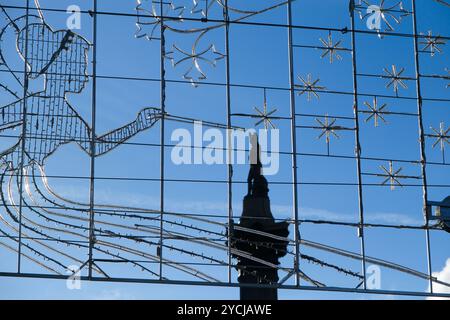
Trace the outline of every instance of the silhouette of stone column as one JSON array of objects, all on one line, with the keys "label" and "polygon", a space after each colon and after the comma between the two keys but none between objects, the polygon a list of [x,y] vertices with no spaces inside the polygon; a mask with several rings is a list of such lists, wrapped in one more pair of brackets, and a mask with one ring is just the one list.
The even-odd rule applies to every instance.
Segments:
[{"label": "silhouette of stone column", "polygon": [[[243,210],[239,224],[232,224],[230,231],[231,235],[230,239],[232,255],[238,262],[236,268],[239,273],[238,281],[242,284],[276,285],[279,279],[277,268],[279,264],[279,259],[286,254],[288,241],[276,239],[272,236],[277,236],[286,238],[289,234],[287,222],[276,222],[271,212],[270,204],[270,200],[268,196],[268,182],[261,172],[261,164],[259,154],[259,145],[257,143],[252,145],[252,152],[257,151],[257,162],[252,161],[248,179],[248,194],[244,197],[243,204]],[[240,296],[241,300],[278,300],[277,288],[252,287],[243,286],[240,290]]]}]

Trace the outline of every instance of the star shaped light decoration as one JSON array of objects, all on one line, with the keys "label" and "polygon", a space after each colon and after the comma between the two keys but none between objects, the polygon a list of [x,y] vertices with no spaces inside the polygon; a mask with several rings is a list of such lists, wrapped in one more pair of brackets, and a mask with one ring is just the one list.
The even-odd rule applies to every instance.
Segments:
[{"label": "star shaped light decoration", "polygon": [[387,109],[386,111],[387,104],[386,103],[382,104],[384,105],[378,106],[378,101],[377,97],[373,97],[373,103],[371,104],[368,102],[364,102],[364,106],[365,104],[367,106],[369,110],[367,111],[363,111],[361,112],[371,114],[365,119],[365,123],[366,122],[370,121],[373,117],[374,121],[374,126],[377,127],[379,126],[379,121],[377,120],[381,119],[384,123],[387,123],[383,115],[387,113]]},{"label": "star shaped light decoration", "polygon": [[382,174],[378,174],[378,176],[387,178],[381,183],[381,185],[385,185],[389,182],[391,190],[394,190],[397,185],[401,187],[403,187],[403,186],[399,180],[399,179],[407,177],[399,175],[403,168],[402,167],[398,168],[400,169],[394,170],[393,163],[392,161],[389,161],[389,169],[388,169],[383,165],[380,166],[380,167],[384,173]]},{"label": "star shaped light decoration", "polygon": [[431,146],[434,148],[439,144],[440,144],[441,151],[445,151],[445,143],[450,144],[450,127],[446,129],[445,130],[445,126],[444,122],[441,122],[440,125],[439,129],[435,129],[435,128],[431,126],[430,129],[435,132],[434,133],[427,136],[431,137],[436,138],[436,139],[435,143]]},{"label": "star shaped light decoration", "polygon": [[[224,59],[225,55],[216,50],[215,46],[213,45],[208,46],[207,48],[199,52],[198,53],[196,47],[193,47],[191,53],[179,48],[175,43],[173,46],[173,50],[166,53],[165,58],[170,60],[174,68],[183,63],[190,61],[190,65],[189,66],[183,75],[183,79],[190,81],[193,86],[197,87],[199,82],[208,78],[203,70],[202,64],[208,65],[212,67],[216,67],[218,61]],[[182,57],[176,60],[173,55],[175,53],[180,53]],[[192,76],[196,72],[198,76]]]},{"label": "star shaped light decoration", "polygon": [[295,85],[293,86],[302,90],[297,94],[299,95],[303,95],[306,91],[307,95],[307,101],[311,101],[311,99],[313,95],[318,99],[319,99],[319,94],[318,96],[317,90],[321,90],[326,89],[325,87],[316,85],[318,84],[320,80],[319,78],[313,81],[312,78],[311,74],[309,74],[308,73],[306,81],[302,76],[297,76],[297,78],[303,83],[299,85]]},{"label": "star shaped light decoration", "polygon": [[321,119],[316,118],[315,121],[321,126],[316,129],[321,129],[322,133],[316,139],[320,139],[325,136],[326,141],[327,145],[330,143],[330,139],[332,135],[336,137],[338,139],[340,138],[338,134],[335,131],[341,128],[337,126],[335,126],[335,124],[337,120],[334,118],[329,118],[327,114],[324,118],[324,121],[319,120]]},{"label": "star shaped light decoration", "polygon": [[340,40],[335,43],[333,43],[332,35],[329,31],[328,37],[326,41],[325,40],[321,38],[319,39],[323,45],[323,48],[319,48],[324,51],[323,52],[321,56],[321,58],[323,58],[328,55],[329,55],[329,59],[331,65],[332,64],[335,56],[337,60],[342,60],[342,56],[339,55],[338,51],[343,49],[344,48],[340,47],[341,40]]},{"label": "star shaped light decoration", "polygon": [[382,69],[385,73],[386,74],[382,77],[390,79],[387,85],[386,84],[386,88],[390,88],[392,86],[396,95],[398,96],[398,92],[400,87],[406,89],[408,88],[406,84],[404,82],[405,79],[401,77],[401,76],[405,70],[403,67],[400,71],[397,71],[397,66],[393,65],[392,64],[391,71],[386,68]]},{"label": "star shaped light decoration", "polygon": [[276,128],[272,121],[271,117],[277,110],[278,109],[274,109],[270,112],[268,111],[266,94],[264,91],[264,96],[263,111],[261,111],[258,107],[254,107],[254,108],[257,113],[254,117],[262,119],[255,123],[255,127],[261,124],[262,123],[264,123],[264,127],[266,131],[270,126],[274,129]]},{"label": "star shaped light decoration", "polygon": [[[172,16],[181,19],[183,18],[183,15],[186,8],[183,6],[177,6],[172,2],[163,2],[163,8],[161,9],[160,1],[150,0],[137,0],[137,4],[135,8],[137,15],[137,20],[136,24],[137,28],[137,32],[135,33],[135,37],[139,39],[144,38],[150,41],[156,39],[154,35],[155,32],[161,24],[160,13],[162,9],[164,16]],[[152,30],[146,30],[149,26]]]},{"label": "star shaped light decoration", "polygon": [[421,49],[425,52],[431,53],[430,54],[432,58],[436,53],[441,53],[443,52],[439,46],[444,44],[445,46],[446,42],[440,35],[434,36],[432,35],[432,31],[428,31],[428,35],[425,37],[425,41],[423,41],[419,42],[425,46]]},{"label": "star shaped light decoration", "polygon": [[[386,24],[385,31],[390,32],[395,30],[389,19],[392,19],[396,24],[400,24],[402,19],[410,14],[407,10],[404,9],[402,1],[398,2],[390,7],[385,7],[385,0],[380,0],[379,5],[375,5],[371,4],[366,0],[359,0],[359,7],[357,10],[359,13],[360,19],[363,20],[366,18],[373,19],[371,18],[378,19]],[[379,26],[374,25],[372,30],[377,30],[379,38],[384,37],[379,33],[382,31],[380,22]],[[362,7],[363,4],[366,7]],[[365,11],[365,14],[362,12]]]}]

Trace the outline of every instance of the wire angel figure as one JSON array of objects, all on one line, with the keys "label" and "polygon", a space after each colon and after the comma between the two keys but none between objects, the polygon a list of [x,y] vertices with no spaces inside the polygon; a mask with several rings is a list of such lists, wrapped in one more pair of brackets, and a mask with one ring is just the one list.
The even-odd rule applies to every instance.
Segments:
[{"label": "wire angel figure", "polygon": [[[40,15],[41,22],[28,23],[20,27],[26,20],[24,16],[11,21],[5,28],[12,27],[16,30],[16,46],[19,55],[26,65],[27,72],[21,85],[24,90],[24,97],[19,99],[0,108],[0,130],[11,128],[19,129],[21,133],[16,144],[0,153],[0,159],[6,166],[8,170],[17,170],[21,167],[36,163],[42,166],[46,158],[56,151],[61,145],[72,142],[77,143],[80,148],[91,156],[100,156],[115,148],[138,133],[151,127],[160,119],[161,115],[158,108],[146,108],[139,112],[135,120],[121,127],[100,136],[94,135],[90,126],[87,122],[78,112],[76,107],[70,104],[66,98],[66,94],[78,94],[82,92],[89,80],[89,76],[87,72],[88,64],[88,53],[91,45],[86,39],[70,30],[53,30]],[[44,90],[32,93],[28,89],[29,80],[40,78],[44,78]]]}]

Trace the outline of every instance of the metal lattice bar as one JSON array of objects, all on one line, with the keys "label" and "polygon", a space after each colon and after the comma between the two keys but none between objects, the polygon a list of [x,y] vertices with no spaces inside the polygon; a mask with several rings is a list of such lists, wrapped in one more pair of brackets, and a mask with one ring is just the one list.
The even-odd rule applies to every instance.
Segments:
[{"label": "metal lattice bar", "polygon": [[[408,38],[414,38],[415,36],[413,33],[390,32],[377,32],[367,30],[355,29],[354,32],[358,34],[365,34],[378,37],[381,36],[403,37]],[[297,25],[291,24],[292,29],[300,29],[322,31],[326,31],[339,32],[344,34],[353,31],[345,27],[341,28],[304,25]],[[230,24],[237,24],[251,26],[265,26],[285,29],[289,27],[288,24],[258,22],[237,20],[239,21],[230,21]],[[179,21],[181,20],[193,22],[204,22],[204,19],[185,17],[182,18],[174,16],[160,15],[158,14],[154,16],[146,15],[141,15],[144,17],[154,17],[159,19],[162,18],[169,21]],[[123,12],[119,12],[97,11],[97,15],[119,16],[124,17],[137,17],[137,15]],[[66,10],[54,8],[41,8],[42,12],[66,13]],[[2,5],[3,8],[10,9],[27,9],[24,6]],[[441,35],[439,39],[446,40],[450,40],[450,35]],[[220,19],[214,19],[208,18],[208,22],[225,22]],[[428,35],[417,34],[416,37],[420,39],[426,39]],[[88,14],[91,12],[81,10],[80,13]],[[37,9],[31,8],[29,10],[35,10]],[[290,0],[293,2],[298,0]]]},{"label": "metal lattice bar", "polygon": [[95,139],[96,135],[96,112],[97,90],[97,79],[96,75],[97,71],[97,22],[97,0],[93,0],[93,54],[92,67],[93,65],[92,92],[91,119],[92,125],[92,133],[90,139],[91,156],[90,167],[90,207],[89,230],[89,247],[88,258],[89,278],[92,278],[93,260],[93,252],[95,244],[95,233],[94,229],[95,219],[95,214],[94,210],[95,202],[95,157],[96,143]]},{"label": "metal lattice bar", "polygon": [[[231,106],[231,89],[230,82],[231,84],[230,63],[230,21],[228,4],[228,0],[225,0],[225,6],[223,10],[224,18],[226,22],[225,27],[225,48],[226,70],[226,105],[227,125],[227,129],[232,129]],[[227,177],[228,181],[227,185],[228,227],[228,250],[228,282],[231,283],[232,281],[232,272],[231,267],[232,263],[231,248],[231,231],[233,211],[232,203],[233,199],[232,195],[233,183],[233,169],[232,160],[227,167]],[[227,145],[228,151],[227,157],[231,160],[231,155],[232,143],[230,135],[232,131],[228,131],[228,147]]]},{"label": "metal lattice bar", "polygon": [[[161,129],[160,133],[161,137],[160,160],[160,211],[160,243],[158,248],[159,262],[159,275],[161,281],[164,278],[163,273],[163,246],[164,236],[163,232],[164,228],[165,194],[165,124],[165,119],[164,116],[161,120]],[[165,37],[165,21],[163,16],[165,3],[161,0],[159,1],[160,11],[160,15],[161,17],[159,21],[160,27],[160,75],[161,79],[160,86],[160,102],[162,114],[166,113],[166,107],[165,103],[166,99],[166,84],[165,80],[166,76],[165,65],[166,48]]]},{"label": "metal lattice bar", "polygon": [[[397,1],[379,3],[382,25],[359,29],[355,16],[358,12],[363,20],[369,16],[369,0],[350,1],[350,19],[342,27],[294,24],[296,0],[278,0],[270,4],[259,2],[252,4],[218,0],[193,1],[137,0],[136,13],[98,11],[98,0],[91,0],[92,10],[80,11],[93,19],[88,29],[92,43],[72,29],[55,29],[46,22],[46,14],[66,14],[65,9],[41,8],[38,0],[26,0],[27,6],[0,6],[6,24],[0,31],[0,71],[2,75],[0,97],[6,101],[0,108],[0,139],[17,143],[2,152],[0,186],[0,247],[17,257],[17,272],[0,272],[0,276],[13,276],[61,279],[87,268],[81,280],[240,287],[233,275],[255,276],[254,272],[241,267],[241,259],[247,259],[249,267],[274,270],[280,277],[276,288],[425,296],[448,296],[436,287],[450,285],[432,273],[430,232],[450,232],[440,214],[446,211],[448,200],[428,202],[430,194],[446,192],[450,185],[433,178],[427,168],[445,171],[450,165],[445,159],[449,130],[442,119],[433,119],[427,132],[424,103],[448,103],[445,94],[426,93],[424,80],[440,82],[440,90],[448,89],[446,69],[441,65],[436,73],[422,74],[422,59],[445,54],[442,47],[450,38],[431,31],[420,34],[415,0],[410,11]],[[254,218],[255,225],[278,222],[291,230],[289,236],[233,224],[241,215],[233,213],[234,190],[250,182],[233,178],[233,170],[241,174],[233,161],[228,162],[226,179],[207,175],[168,178],[170,168],[166,152],[177,147],[187,147],[190,151],[225,151],[229,161],[235,151],[251,152],[247,146],[235,146],[229,135],[226,145],[214,146],[183,145],[166,142],[170,122],[183,130],[200,121],[206,127],[220,132],[231,129],[243,134],[247,128],[234,126],[234,116],[256,129],[284,128],[283,144],[289,144],[289,150],[263,151],[264,155],[285,156],[282,166],[291,165],[290,172],[266,180],[283,198],[287,189],[292,191],[289,207],[277,208],[276,218]],[[137,19],[136,41],[157,44],[159,76],[98,74],[99,16]],[[277,78],[271,77],[260,84],[242,81],[233,67],[240,57],[229,55],[235,27],[287,31],[287,56],[282,59],[288,70],[289,84],[275,84]],[[98,136],[100,116],[97,112],[100,79],[157,84],[160,106],[139,111],[135,120]],[[425,233],[428,272],[371,256],[366,252],[369,242],[365,232],[369,229],[380,232],[407,230]],[[409,120],[417,116],[420,157],[390,156],[391,150],[377,151],[376,156],[363,156],[361,144],[368,130],[384,130],[392,121]],[[206,121],[204,114],[188,117],[176,113],[178,102],[166,111],[167,84],[179,88],[204,86],[224,93],[225,117],[217,122]],[[404,187],[409,195],[422,190],[424,222],[379,220],[369,212],[373,204],[365,199],[380,190],[390,192]],[[406,64],[383,63],[378,71],[358,72],[364,61],[357,54],[359,37],[382,42],[382,37],[414,42],[414,69]],[[99,174],[98,157],[109,153],[119,146],[134,146],[132,152],[159,150],[160,170]],[[169,202],[167,183],[191,189],[217,187],[228,200],[217,209],[210,208],[167,210]],[[310,213],[299,208],[315,198],[299,200],[300,189],[307,194],[314,188],[350,196],[351,201],[357,201],[358,218],[335,216],[314,207],[311,215],[324,218],[309,219]],[[428,281],[430,292],[372,290],[367,283],[368,262],[422,281]],[[69,143],[78,146],[90,162],[90,174],[46,174],[45,161],[61,146]],[[150,185],[160,192],[156,205],[149,202],[139,208],[119,199],[101,201],[98,188],[109,183]],[[316,54],[315,59],[331,70],[351,57],[352,83],[327,83],[330,79],[320,74],[321,64],[313,72],[296,74],[297,64],[304,66],[306,55],[295,54],[296,49]],[[304,234],[322,227],[342,231],[359,243],[359,250],[350,251],[324,243],[332,238],[318,242],[305,239]],[[356,179],[336,171],[338,179],[314,171],[307,181],[299,175],[311,165],[317,168],[323,162],[333,162],[333,174],[341,159],[344,167],[356,161]],[[80,94],[91,79],[90,93],[90,122],[65,95]],[[8,33],[17,43],[17,52],[26,67],[13,67],[4,59],[4,35]],[[254,108],[255,113],[232,109],[241,105],[240,95],[264,93],[264,104]],[[89,184],[89,192],[72,197],[63,190],[51,186],[52,182]],[[130,140],[159,121],[161,125],[157,142],[142,142]],[[259,247],[287,257],[278,264],[254,254]],[[313,143],[314,138],[326,141],[327,151],[298,151],[307,143]],[[311,40],[295,41],[295,31],[322,32]],[[325,106],[318,98],[352,98],[352,111],[337,99]],[[412,33],[396,32],[403,16],[412,22]],[[207,79],[217,64],[224,68],[223,81]],[[167,61],[177,73],[182,67],[180,79],[168,79]],[[332,284],[340,275],[348,279],[345,287],[337,288]],[[269,12],[285,13],[282,23],[273,22]],[[34,80],[44,80],[44,91],[33,92]],[[342,141],[339,151],[330,153],[330,140]],[[436,161],[428,151],[436,152],[439,145],[443,162]],[[355,263],[351,269],[336,261],[334,257]],[[362,84],[371,82],[379,84],[361,93]],[[29,264],[39,269],[35,274],[23,273]],[[417,112],[403,109],[412,100],[417,106]],[[236,236],[235,230],[264,240]],[[337,278],[328,278],[310,268],[333,274]],[[279,250],[275,240],[287,245]],[[406,173],[416,167],[421,173]],[[178,110],[184,113],[181,98]],[[306,109],[315,105],[325,109]],[[299,111],[299,102],[306,111]],[[260,64],[256,56],[252,63]],[[266,288],[261,283],[253,287]]]},{"label": "metal lattice bar", "polygon": [[[299,235],[300,235],[298,219],[299,219],[298,198],[298,181],[297,172],[298,168],[297,163],[297,135],[296,130],[297,130],[295,113],[296,114],[295,88],[294,63],[293,42],[292,19],[292,1],[289,0],[287,8],[288,24],[288,41],[289,63],[289,72],[290,94],[291,137],[291,146],[292,156],[291,160],[292,164],[292,181],[293,185],[292,189],[293,195],[293,205],[294,229],[295,253],[294,270],[300,270],[300,240]],[[296,285],[300,287],[300,277],[296,271]]]},{"label": "metal lattice bar", "polygon": [[[426,225],[428,225],[427,205],[428,201],[428,188],[427,183],[426,162],[425,139],[425,135],[423,123],[423,103],[421,87],[420,74],[419,51],[418,44],[417,19],[416,0],[412,0],[413,20],[414,48],[414,52],[416,80],[416,84],[418,123],[419,138],[420,152],[421,172],[423,184],[422,190],[423,192],[423,213]],[[427,261],[428,271],[430,278],[429,283],[430,293],[433,293],[433,282],[431,279],[432,272],[431,251],[429,229],[425,230],[426,243]]]},{"label": "metal lattice bar", "polygon": [[[25,156],[24,152],[25,148],[25,139],[22,139],[21,148],[20,171],[19,194],[20,199],[19,202],[19,224],[18,259],[18,273],[21,273],[21,267],[22,245],[22,232],[23,198],[23,171]],[[27,112],[27,102],[26,98],[28,95],[28,86],[29,82],[28,75],[28,44],[29,40],[27,31],[25,38],[25,48],[24,71],[23,100],[22,101],[23,107],[22,111],[24,119],[23,120],[26,124]],[[26,11],[26,28],[28,28],[29,23],[30,1],[31,0],[27,0]],[[26,137],[26,127],[25,124],[22,128],[22,137]]]},{"label": "metal lattice bar", "polygon": [[[360,139],[359,114],[358,88],[357,53],[356,39],[355,32],[351,31],[352,62],[353,84],[354,94],[353,107],[354,115],[355,137],[355,147],[356,167],[357,173],[358,195],[359,225],[358,234],[360,241],[360,247],[362,258],[362,265],[361,265],[363,277],[363,288],[366,289],[367,280],[366,275],[365,241],[364,224],[365,224],[364,217],[363,194],[361,167],[361,144]],[[354,30],[355,20],[355,13],[353,9],[350,13],[351,17],[351,29]],[[354,0],[352,0],[354,4]]]}]

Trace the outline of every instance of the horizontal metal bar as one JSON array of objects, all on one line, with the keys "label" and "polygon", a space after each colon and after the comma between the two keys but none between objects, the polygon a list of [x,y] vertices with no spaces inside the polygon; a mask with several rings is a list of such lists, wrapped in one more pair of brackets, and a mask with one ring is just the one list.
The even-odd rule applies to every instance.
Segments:
[{"label": "horizontal metal bar", "polygon": [[[125,76],[96,75],[97,79],[113,80],[142,81],[155,82],[159,83],[161,80],[158,78],[149,78]],[[283,87],[271,86],[230,83],[229,86],[236,88],[259,89],[263,89],[283,91],[289,91],[289,87]],[[376,93],[366,92],[357,94],[358,97],[372,97],[376,96],[382,98],[386,98],[404,100],[412,100],[416,101],[417,97],[412,97],[380,94]],[[320,89],[313,90],[318,93],[342,95],[354,95],[354,93],[349,91],[344,91]],[[187,80],[164,79],[166,83],[179,84],[187,84],[192,85],[192,81]],[[226,87],[227,83],[215,82],[205,82],[201,82],[201,85],[210,86]],[[432,102],[450,102],[450,99],[442,98],[429,98],[423,97],[422,100]],[[50,75],[64,75],[60,73],[46,73]],[[7,70],[0,70],[0,72],[11,72]],[[301,89],[295,89],[296,92],[301,92]],[[23,71],[17,71],[18,74],[23,73]],[[91,78],[92,78],[92,75],[86,75]]]},{"label": "horizontal metal bar", "polygon": [[338,116],[332,115],[328,115],[310,114],[301,114],[297,113],[299,114],[295,114],[296,116],[303,117],[311,117],[324,118],[326,117],[336,119],[351,120],[355,120],[355,118],[354,117]]},{"label": "horizontal metal bar", "polygon": [[[101,177],[97,176],[92,178],[96,180],[109,181],[131,181],[154,182],[160,182],[162,178],[124,177]],[[165,182],[192,183],[207,183],[218,184],[229,183],[226,180],[188,179],[164,178]],[[296,182],[297,185],[344,186],[357,186],[359,183],[349,182]],[[47,175],[46,178],[63,179],[77,179],[82,180],[91,179],[91,176],[80,176],[58,175]],[[270,185],[293,185],[293,182],[283,181],[271,181]],[[427,186],[431,188],[449,188],[450,184],[428,184]],[[385,187],[385,185],[378,183],[364,183],[363,186],[374,186]],[[422,184],[402,184],[403,187],[422,187]],[[247,181],[242,180],[233,182],[237,184],[247,184]],[[33,177],[33,175],[24,175],[24,177]],[[35,175],[34,177],[44,177],[39,175]]]},{"label": "horizontal metal bar", "polygon": [[364,77],[380,78],[385,79],[393,79],[393,78],[401,80],[406,80],[415,81],[418,79],[411,77],[403,77],[401,76],[395,77],[388,75],[384,74],[374,74],[362,73],[358,73],[357,76]]},{"label": "horizontal metal bar", "polygon": [[[331,49],[323,46],[322,46],[302,45],[293,45],[292,47],[296,48],[300,48],[317,49],[324,50],[328,50]],[[346,51],[351,52],[352,50],[347,48],[333,47],[332,49],[336,51]]]},{"label": "horizontal metal bar", "polygon": [[[243,25],[267,27],[286,28],[291,27],[294,29],[315,30],[320,31],[331,31],[340,32],[344,34],[353,32],[357,33],[370,35],[379,37],[379,35],[396,37],[415,38],[425,38],[428,36],[419,34],[415,35],[411,33],[387,32],[363,30],[356,29],[352,30],[347,26],[339,28],[333,27],[323,27],[304,25],[291,25],[279,23],[269,23],[246,21],[236,21],[230,20],[228,23],[232,25]],[[88,10],[88,11],[81,10],[80,13],[92,15],[94,14],[99,15],[117,16],[126,17],[134,17],[162,19],[168,21],[188,21],[202,23],[221,23],[225,25],[227,22],[223,19],[216,19],[194,18],[184,17],[182,18],[173,16],[159,15],[155,15],[135,14],[119,12],[97,11]],[[39,10],[44,11],[66,13],[66,9],[48,8],[42,8]],[[10,9],[24,9],[27,7],[20,6],[2,5],[3,8]],[[441,39],[446,40],[450,40],[450,36],[440,36]],[[33,8],[29,8],[32,10],[37,10]]]},{"label": "horizontal metal bar", "polygon": [[[353,288],[333,287],[318,287],[299,285],[301,286],[291,285],[275,285],[247,284],[230,282],[206,282],[198,281],[176,280],[159,280],[132,278],[113,278],[91,277],[81,276],[80,281],[100,282],[123,283],[157,284],[176,285],[207,286],[241,288],[275,288],[283,290],[291,290],[327,292],[335,292],[348,293],[365,294],[390,295],[424,297],[431,297],[450,298],[450,294],[444,293],[433,293],[408,291],[388,290],[357,289]],[[4,272],[0,272],[0,277],[19,278],[51,279],[54,280],[68,280],[70,276],[45,274],[22,273]]]},{"label": "horizontal metal bar", "polygon": [[[320,153],[313,153],[297,152],[296,156],[330,158],[347,159],[352,160],[356,158],[355,156],[351,155],[326,154]],[[360,159],[370,161],[392,161],[401,163],[420,164],[420,160],[404,159],[387,158],[377,157],[366,157],[362,156]],[[214,150],[229,151],[223,147],[200,146],[177,144],[165,144],[165,148],[171,148],[176,147],[194,149],[210,150]],[[155,147],[159,148],[161,145],[158,143],[153,143],[123,142],[122,145],[134,146],[139,147],[143,146],[150,147]],[[270,151],[270,152],[261,150],[261,154],[276,154],[289,156],[292,155],[292,152],[286,151]],[[443,166],[450,166],[450,163],[437,162],[427,161],[426,165]],[[250,150],[246,148],[232,148],[231,151],[236,152],[249,152]],[[18,138],[14,135],[1,135],[0,133],[0,138]],[[60,141],[64,139],[53,137],[52,138],[53,141]],[[73,142],[85,142],[89,140],[73,140]],[[43,139],[42,137],[38,137],[28,136],[30,138],[39,139]],[[438,137],[434,135],[427,134],[426,137]]]}]

